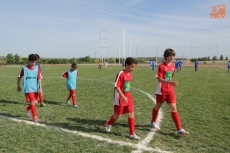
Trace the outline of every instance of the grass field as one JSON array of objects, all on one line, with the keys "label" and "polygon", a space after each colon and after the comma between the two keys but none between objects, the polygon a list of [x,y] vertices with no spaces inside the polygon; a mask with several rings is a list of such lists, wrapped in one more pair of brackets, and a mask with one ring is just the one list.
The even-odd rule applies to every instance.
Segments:
[{"label": "grass field", "polygon": [[[0,152],[17,152],[21,153],[30,152],[77,152],[120,153],[137,151],[137,147],[145,138],[150,132],[151,111],[153,106],[154,101],[142,92],[146,92],[155,98],[154,93],[157,86],[157,81],[155,77],[155,72],[149,70],[149,67],[137,66],[133,73],[133,80],[131,87],[135,104],[136,132],[142,139],[138,141],[133,141],[128,138],[128,133],[127,116],[125,115],[113,125],[111,133],[105,133],[105,120],[109,118],[113,112],[113,85],[116,74],[122,68],[119,66],[111,66],[112,69],[104,70],[99,70],[96,65],[78,65],[78,70],[80,74],[78,81],[77,96],[79,107],[80,108],[76,109],[65,103],[68,93],[65,87],[65,79],[61,77],[61,73],[69,69],[71,65],[61,66],[42,66],[44,99],[46,100],[46,107],[38,107],[38,116],[41,121],[38,125],[31,122],[25,122],[32,120],[24,116],[26,104],[23,93],[16,92],[16,79],[22,67],[0,67]],[[229,85],[230,75],[226,69],[209,68],[209,69],[200,68],[198,72],[194,72],[194,68],[184,68],[181,73],[176,73],[175,79],[180,83],[176,88],[177,96],[177,105],[182,121],[183,128],[190,132],[190,136],[178,136],[171,118],[169,110],[166,104],[162,107],[163,117],[161,124],[161,131],[156,133],[150,143],[146,143],[146,148],[151,148],[150,151],[155,152],[166,151],[180,153],[223,153],[230,152],[229,134],[230,124],[230,100],[229,95],[230,83]],[[143,149],[138,152],[149,152],[148,149]],[[24,122],[17,122],[22,119]]]}]

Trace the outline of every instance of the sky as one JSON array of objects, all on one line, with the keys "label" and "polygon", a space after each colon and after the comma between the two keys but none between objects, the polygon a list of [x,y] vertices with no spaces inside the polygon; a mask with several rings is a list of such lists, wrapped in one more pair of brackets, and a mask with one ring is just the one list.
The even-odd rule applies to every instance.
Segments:
[{"label": "sky", "polygon": [[[36,53],[45,58],[78,58],[88,56],[95,58],[119,57],[124,58],[129,56],[136,57],[162,57],[163,53],[166,48],[173,48],[176,52],[176,57],[192,58],[220,56],[221,55],[230,57],[230,0],[35,0],[0,0],[0,56],[5,56],[9,53],[18,54],[22,57],[26,57],[32,53]],[[226,18],[216,19],[210,17],[211,12],[218,13],[219,9],[214,9],[213,6],[224,5],[226,10]]]}]

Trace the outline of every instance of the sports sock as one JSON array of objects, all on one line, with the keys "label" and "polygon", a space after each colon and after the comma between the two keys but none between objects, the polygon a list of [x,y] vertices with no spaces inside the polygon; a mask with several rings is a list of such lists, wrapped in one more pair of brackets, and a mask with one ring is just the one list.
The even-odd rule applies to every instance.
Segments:
[{"label": "sports sock", "polygon": [[130,134],[131,135],[133,135],[135,132],[135,122],[134,118],[128,118],[128,123]]},{"label": "sports sock", "polygon": [[111,125],[116,121],[113,117],[113,115],[112,115],[109,120],[108,123],[110,125]]},{"label": "sports sock", "polygon": [[26,107],[27,111],[29,111],[31,109],[31,105],[30,105]]},{"label": "sports sock", "polygon": [[177,112],[171,112],[171,114],[172,120],[173,120],[177,130],[181,130],[182,126],[181,128],[181,123],[179,113]]},{"label": "sports sock", "polygon": [[33,117],[33,120],[36,116],[37,118],[36,110],[36,106],[35,105],[31,105],[31,109]]},{"label": "sports sock", "polygon": [[151,122],[153,123],[154,122],[155,124],[158,116],[158,111],[160,111],[153,108],[152,111],[152,118]]},{"label": "sports sock", "polygon": [[69,95],[67,99],[67,100],[71,100],[70,99],[72,96],[71,90],[69,90]]}]

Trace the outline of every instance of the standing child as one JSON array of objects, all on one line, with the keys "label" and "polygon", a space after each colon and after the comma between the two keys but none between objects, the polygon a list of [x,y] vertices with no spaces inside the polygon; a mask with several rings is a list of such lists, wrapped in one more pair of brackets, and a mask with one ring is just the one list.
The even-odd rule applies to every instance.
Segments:
[{"label": "standing child", "polygon": [[[40,107],[44,107],[45,105],[43,97],[43,92],[38,92],[38,98],[40,103]],[[35,54],[37,58],[37,62],[36,62],[35,66],[38,66],[40,69],[41,72],[40,62],[39,64],[40,56],[37,54]]]},{"label": "standing child", "polygon": [[170,109],[171,113],[172,120],[173,120],[179,135],[184,135],[188,134],[182,127],[180,117],[178,111],[177,113],[176,100],[176,95],[173,87],[178,85],[178,82],[173,80],[175,70],[175,66],[172,62],[176,54],[174,50],[172,49],[166,49],[164,53],[165,62],[159,65],[159,68],[156,75],[157,78],[159,83],[155,94],[156,94],[156,103],[154,107],[153,106],[152,114],[151,127],[155,130],[160,130],[156,123],[157,118],[159,109],[160,109],[164,101],[166,101]]},{"label": "standing child", "polygon": [[76,99],[76,94],[75,90],[77,86],[77,78],[79,75],[77,69],[76,71],[77,67],[77,65],[78,64],[74,63],[71,65],[71,69],[63,73],[62,76],[63,77],[67,78],[67,80],[66,84],[67,88],[69,91],[69,95],[67,99],[67,103],[70,104],[70,100],[72,97],[72,103],[74,108],[78,108],[77,102]]},{"label": "standing child", "polygon": [[98,69],[101,69],[102,63],[101,59],[99,62],[99,66]]},{"label": "standing child", "polygon": [[122,116],[122,114],[128,114],[128,118],[129,134],[130,134],[129,137],[131,139],[139,140],[141,138],[135,134],[135,128],[134,109],[134,104],[130,90],[130,83],[132,80],[132,72],[137,64],[137,62],[134,58],[130,57],[128,57],[125,61],[125,69],[119,72],[116,77],[115,81],[114,94],[114,113],[110,118],[110,119],[106,121],[106,132],[110,132],[111,128],[111,127],[116,120]]},{"label": "standing child", "polygon": [[196,59],[194,63],[195,68],[195,72],[198,71],[198,67],[199,63]]},{"label": "standing child", "polygon": [[229,61],[227,66],[228,70],[228,74],[230,70],[230,61]]},{"label": "standing child", "polygon": [[42,85],[40,68],[37,66],[35,66],[37,59],[36,55],[34,54],[30,54],[28,57],[28,64],[27,66],[23,66],[21,71],[18,77],[17,82],[17,91],[20,92],[21,90],[20,81],[23,76],[24,76],[23,87],[22,91],[26,94],[25,95],[26,100],[29,104],[28,108],[27,106],[26,109],[26,114],[28,118],[30,115],[30,110],[32,113],[34,122],[39,122],[39,121],[36,110],[36,105],[38,96],[38,92],[41,92],[42,94]]}]

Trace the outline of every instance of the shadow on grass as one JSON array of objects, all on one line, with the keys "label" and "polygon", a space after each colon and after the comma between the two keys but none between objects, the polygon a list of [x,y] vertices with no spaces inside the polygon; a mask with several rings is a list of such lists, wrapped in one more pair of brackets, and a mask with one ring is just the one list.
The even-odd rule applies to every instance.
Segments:
[{"label": "shadow on grass", "polygon": [[21,102],[11,101],[2,99],[1,98],[0,103],[5,104],[23,104],[23,102]]},{"label": "shadow on grass", "polygon": [[[74,122],[76,122],[80,125],[74,125],[70,123],[44,123],[51,126],[55,126],[60,128],[64,128],[66,129],[79,131],[83,132],[92,133],[106,133],[105,130],[105,120],[92,120],[88,119],[72,118],[67,118],[67,120]],[[119,123],[115,123],[114,126],[119,126],[128,127],[128,125],[126,124]],[[114,132],[110,132],[110,134],[117,136],[121,136],[121,134],[119,133]]]},{"label": "shadow on grass", "polygon": [[171,132],[169,133],[161,131],[158,131],[158,133],[165,136],[169,136],[179,140],[181,138],[180,134],[179,136],[176,132]]},{"label": "shadow on grass", "polygon": [[3,116],[15,118],[21,117],[23,116],[8,114],[10,113],[0,113],[1,116]]},{"label": "shadow on grass", "polygon": [[66,103],[62,102],[59,102],[55,101],[45,100],[44,102],[45,104],[58,105],[64,105]]}]

